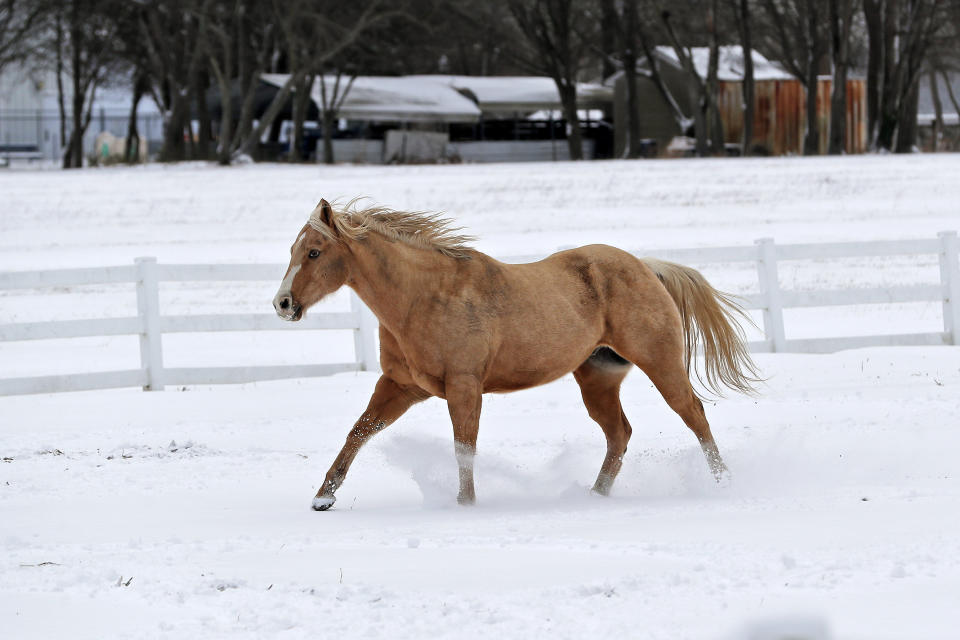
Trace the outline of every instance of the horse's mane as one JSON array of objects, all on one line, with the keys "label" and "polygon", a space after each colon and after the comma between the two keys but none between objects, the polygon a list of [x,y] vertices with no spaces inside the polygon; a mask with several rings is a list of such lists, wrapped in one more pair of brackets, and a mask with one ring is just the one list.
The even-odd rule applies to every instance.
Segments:
[{"label": "horse's mane", "polygon": [[[469,259],[472,255],[472,249],[469,245],[475,238],[457,233],[461,228],[451,226],[453,221],[437,213],[399,211],[380,206],[360,208],[356,206],[359,199],[353,199],[342,208],[333,210],[332,222],[338,235],[353,240],[360,240],[372,231],[391,239],[419,248],[435,250],[446,256],[458,259]],[[321,220],[321,208],[317,207],[308,220],[308,225],[331,240],[336,240],[333,230]]]}]

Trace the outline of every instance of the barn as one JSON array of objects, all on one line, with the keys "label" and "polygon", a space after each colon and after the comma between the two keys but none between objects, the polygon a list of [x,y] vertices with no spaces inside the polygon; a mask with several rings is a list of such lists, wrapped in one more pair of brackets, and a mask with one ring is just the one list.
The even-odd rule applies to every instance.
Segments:
[{"label": "barn", "polygon": [[[806,91],[800,81],[754,50],[755,103],[753,147],[755,152],[770,155],[798,155],[802,153],[806,116]],[[638,113],[641,136],[662,155],[673,137],[692,133],[683,130],[668,102],[651,79],[648,64],[646,60],[638,64],[637,85],[640,97]],[[723,46],[719,53],[717,101],[723,122],[725,142],[732,146],[740,145],[743,127],[742,95],[743,67],[742,47],[736,46]],[[862,78],[850,78],[847,83],[847,126],[846,153],[863,153],[867,147],[866,101],[865,82]],[[660,74],[668,91],[688,121],[692,122],[693,109],[687,90],[687,77],[673,49],[669,47],[656,47],[655,54]],[[628,121],[626,78],[621,70],[607,81],[614,87],[615,156],[622,155],[626,146]],[[822,76],[818,81],[817,109],[820,127],[820,153],[827,150],[830,104],[831,78]],[[694,47],[691,51],[697,73],[702,78],[706,77],[710,50],[706,47]]]}]

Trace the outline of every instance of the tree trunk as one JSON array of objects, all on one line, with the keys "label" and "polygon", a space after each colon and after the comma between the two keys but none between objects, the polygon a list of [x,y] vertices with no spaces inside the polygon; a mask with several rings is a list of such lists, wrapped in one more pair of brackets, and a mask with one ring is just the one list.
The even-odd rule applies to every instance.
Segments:
[{"label": "tree trunk", "polygon": [[[609,78],[617,71],[614,62],[616,36],[618,29],[618,18],[615,4],[615,0],[601,0],[600,5],[601,16],[600,21],[600,38],[602,74],[603,79]],[[635,0],[625,0],[624,5],[625,20],[629,26],[630,5],[634,4]],[[634,33],[627,25],[627,39],[634,38]],[[627,63],[624,59],[624,69]],[[625,44],[625,48],[630,46]]]},{"label": "tree trunk", "polygon": [[67,153],[64,159],[64,168],[83,168],[83,111],[84,101],[83,78],[83,61],[81,53],[84,46],[82,41],[83,37],[78,2],[74,1],[71,6],[70,27],[72,90],[72,118],[72,128]]},{"label": "tree trunk", "polygon": [[897,120],[897,97],[901,91],[900,85],[901,81],[900,75],[897,71],[897,45],[899,38],[897,24],[897,16],[899,12],[898,0],[884,0],[882,7],[883,46],[882,61],[882,82],[880,83],[875,142],[876,148],[890,150],[894,148]]},{"label": "tree trunk", "polygon": [[818,73],[819,58],[822,50],[818,26],[818,16],[817,9],[813,0],[805,0],[805,11],[806,23],[805,28],[807,43],[807,56],[805,69],[806,101],[806,129],[804,141],[804,156],[811,156],[820,154],[820,131],[818,107],[819,90]]},{"label": "tree trunk", "polygon": [[624,70],[624,77],[627,91],[628,131],[627,147],[624,156],[631,159],[641,158],[640,108],[639,103],[639,89],[637,85],[636,59],[625,57],[624,62],[632,65],[632,71]]},{"label": "tree trunk", "polygon": [[830,0],[829,5],[831,32],[831,53],[833,68],[831,94],[831,105],[828,150],[828,154],[837,155],[845,152],[846,126],[846,107],[847,51],[849,43],[848,23],[841,14],[840,3],[845,0]]},{"label": "tree trunk", "polygon": [[717,103],[717,98],[719,90],[718,75],[719,51],[719,45],[716,24],[718,1],[713,0],[711,12],[709,19],[710,40],[709,47],[708,72],[703,100],[709,125],[711,155],[720,156],[725,155],[725,143],[722,122]]},{"label": "tree trunk", "polygon": [[582,135],[580,129],[579,117],[577,111],[576,83],[572,81],[557,84],[564,116],[567,124],[567,137],[570,160],[583,160],[583,154]]},{"label": "tree trunk", "polygon": [[160,160],[166,162],[177,162],[185,159],[185,149],[183,133],[185,117],[187,110],[186,99],[176,90],[170,90],[170,97],[171,107],[165,116],[164,137],[163,146],[160,153]]},{"label": "tree trunk", "polygon": [[[62,19],[61,15],[57,12],[55,21],[56,63],[56,74],[58,105],[60,120],[60,135],[59,142],[61,154],[65,154],[67,142],[66,135],[66,125],[67,121],[63,80],[64,63],[63,62],[63,36]],[[65,164],[63,168],[67,168]]]},{"label": "tree trunk", "polygon": [[803,152],[806,157],[820,154],[820,133],[818,107],[818,101],[819,83],[815,58],[812,54],[808,60],[806,80],[806,130],[804,140],[804,148]]},{"label": "tree trunk", "polygon": [[220,95],[221,113],[217,138],[216,156],[218,164],[225,166],[230,165],[232,156],[232,143],[234,135],[233,128],[233,117],[232,102],[230,94],[230,80],[218,64],[214,64],[212,68],[216,78]]},{"label": "tree trunk", "polygon": [[142,72],[138,72],[135,78],[133,86],[133,92],[127,130],[124,154],[124,162],[128,164],[135,164],[143,160],[139,155],[140,143],[140,138],[138,128],[138,105],[148,87],[148,82]]},{"label": "tree trunk", "polygon": [[269,106],[261,117],[256,128],[246,134],[242,142],[237,148],[236,154],[247,154],[253,156],[261,138],[270,127],[282,108],[285,102],[289,97],[295,82],[301,80],[303,73],[293,73],[275,95]]},{"label": "tree trunk", "polygon": [[901,100],[901,107],[898,114],[898,120],[895,153],[910,153],[915,149],[917,141],[917,123],[919,88],[919,82],[913,82],[907,93]]},{"label": "tree trunk", "polygon": [[944,129],[942,101],[940,97],[935,69],[931,68],[929,74],[931,96],[935,112],[935,119],[933,125],[931,151],[936,152],[940,151],[940,144]]},{"label": "tree trunk", "polygon": [[623,32],[624,42],[624,47],[622,52],[623,68],[627,91],[627,106],[628,134],[627,147],[625,155],[628,158],[640,158],[640,116],[639,97],[636,68],[637,62],[637,52],[636,45],[638,22],[636,0],[626,0],[624,7],[625,28]]},{"label": "tree trunk", "polygon": [[699,157],[705,157],[709,155],[709,148],[705,110],[703,102],[703,94],[702,85],[695,71],[688,70],[688,77],[687,84],[689,101],[693,110],[694,120],[695,141],[696,155]]},{"label": "tree trunk", "polygon": [[755,100],[755,90],[754,67],[752,57],[752,51],[749,4],[748,0],[740,0],[738,16],[738,23],[744,62],[744,76],[742,86],[743,112],[743,125],[741,146],[743,157],[752,155]]},{"label": "tree trunk", "polygon": [[960,116],[960,103],[954,93],[950,83],[950,79],[945,71],[941,69],[940,72],[947,90],[948,96],[953,107],[959,118]]},{"label": "tree trunk", "polygon": [[830,122],[829,131],[828,154],[833,155],[843,154],[846,150],[846,117],[847,113],[846,102],[847,69],[845,65],[835,66],[832,80]]},{"label": "tree trunk", "polygon": [[186,142],[187,158],[193,160],[198,159],[199,155],[197,147],[197,144],[192,126],[192,122],[189,117],[184,119],[184,126],[183,135]]},{"label": "tree trunk", "polygon": [[884,0],[864,0],[863,11],[867,27],[868,53],[866,86],[868,134],[871,147],[875,148],[880,108],[880,90],[882,79],[883,43],[883,23],[881,9]]},{"label": "tree trunk", "polygon": [[[304,124],[310,103],[310,97],[315,77],[312,73],[305,76],[302,81],[297,84],[293,99],[292,111],[293,127],[290,146],[289,160],[293,162],[301,162],[309,159],[310,151],[305,148],[304,133]],[[327,132],[325,127],[324,136],[326,137]]]},{"label": "tree trunk", "polygon": [[335,163],[333,144],[333,140],[334,130],[336,126],[336,110],[325,108],[322,115],[323,127],[323,163],[330,165]]},{"label": "tree trunk", "polygon": [[205,70],[199,70],[194,86],[198,121],[197,140],[198,158],[205,160],[211,160],[212,125],[210,112],[207,100],[207,92],[210,85],[209,73]]}]

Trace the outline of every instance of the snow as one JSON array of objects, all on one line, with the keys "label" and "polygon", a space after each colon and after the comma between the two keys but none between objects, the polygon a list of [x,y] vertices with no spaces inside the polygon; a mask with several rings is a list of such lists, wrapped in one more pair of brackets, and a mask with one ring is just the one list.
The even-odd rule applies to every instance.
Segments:
[{"label": "snow", "polygon": [[[728,45],[718,47],[718,80],[723,81],[741,81],[744,76],[744,59],[743,48],[738,45]],[[759,51],[751,51],[754,67],[754,80],[787,80],[794,78],[778,64],[765,58]],[[710,47],[693,47],[688,49],[688,53],[692,57],[695,70],[701,78],[706,78],[708,74]],[[656,52],[660,58],[671,63],[678,68],[682,68],[674,48],[669,46],[656,46]]]},{"label": "snow", "polygon": [[[540,76],[474,76],[452,75],[420,75],[407,77],[449,86],[471,97],[484,112],[516,112],[543,110],[559,107],[560,99],[556,84],[552,78]],[[587,105],[608,104],[612,102],[612,89],[596,83],[578,82],[577,87],[578,104]]]},{"label": "snow", "polygon": [[[827,355],[761,354],[756,357],[768,380],[759,398],[732,396],[705,407],[732,476],[728,486],[714,484],[695,439],[637,370],[626,379],[621,398],[635,431],[621,473],[608,500],[588,493],[605,451],[602,433],[588,418],[572,378],[520,393],[485,396],[476,467],[478,505],[457,507],[457,471],[447,409],[435,399],[415,407],[362,450],[330,511],[312,511],[311,500],[376,382],[373,373],[158,393],[124,390],[0,398],[0,619],[5,637],[288,638],[345,637],[402,638],[556,637],[881,639],[956,637],[955,599],[960,589],[960,492],[956,480],[960,403],[960,347],[862,349]],[[481,238],[477,247],[500,256],[530,255],[597,240],[631,248],[743,245],[766,235],[783,242],[920,238],[960,226],[960,155],[408,167],[177,166],[59,172],[0,171],[0,270],[127,264],[137,255],[157,255],[162,262],[281,262],[318,199],[365,194],[394,207],[445,211]],[[350,335],[338,332],[165,339],[170,365],[274,362],[353,353]],[[938,266],[933,256],[784,264],[782,284],[793,289],[937,282]],[[0,344],[0,376],[136,364],[136,340],[103,339]],[[938,329],[939,304],[852,306],[788,316],[787,336]],[[0,294],[0,323],[34,320],[37,309],[58,320],[135,310],[131,286]],[[167,285],[160,302],[169,313],[268,312],[279,282]],[[701,265],[711,281],[741,293],[756,286],[753,265]],[[341,293],[328,306],[347,305]]]},{"label": "snow", "polygon": [[[340,118],[361,120],[459,122],[476,122],[482,113],[505,113],[530,112],[560,107],[560,97],[555,83],[550,77],[522,76],[508,76],[486,77],[451,75],[410,75],[397,77],[375,76],[357,76],[339,111]],[[587,106],[608,105],[612,100],[612,89],[595,83],[578,83],[578,103]],[[260,77],[269,84],[280,87],[287,81],[289,74],[264,74]],[[310,95],[320,109],[323,103],[319,81],[315,82]],[[332,92],[336,79],[333,75],[326,78],[328,92]],[[348,77],[341,79],[341,89],[345,87]]]}]

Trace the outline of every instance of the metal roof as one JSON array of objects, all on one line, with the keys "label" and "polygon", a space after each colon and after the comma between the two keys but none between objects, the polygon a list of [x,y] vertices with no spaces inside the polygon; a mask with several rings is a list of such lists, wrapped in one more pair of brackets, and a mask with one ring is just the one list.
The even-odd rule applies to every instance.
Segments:
[{"label": "metal roof", "polygon": [[[409,122],[476,122],[482,113],[476,104],[450,87],[412,76],[396,77],[372,76],[357,76],[339,111],[338,117],[356,120]],[[280,88],[289,78],[289,74],[263,74],[261,80]],[[318,108],[322,110],[321,88],[319,77],[312,87],[311,98]],[[332,91],[336,78],[332,76],[324,77],[328,92]],[[341,77],[341,89],[346,85],[347,79]]]}]

